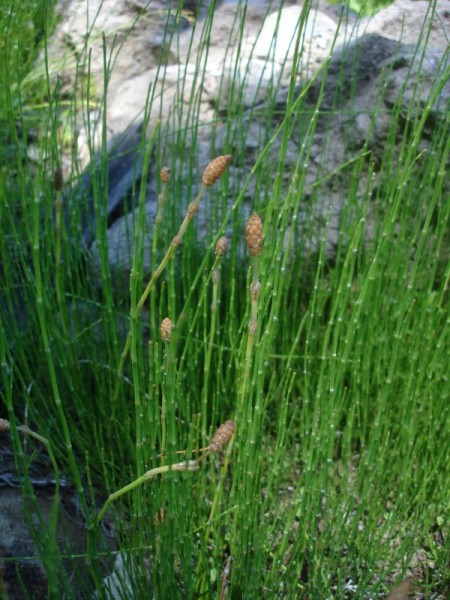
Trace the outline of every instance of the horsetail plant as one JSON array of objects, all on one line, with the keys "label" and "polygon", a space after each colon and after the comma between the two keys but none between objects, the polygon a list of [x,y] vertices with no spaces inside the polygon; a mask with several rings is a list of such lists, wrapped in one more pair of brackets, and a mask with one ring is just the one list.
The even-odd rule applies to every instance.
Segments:
[{"label": "horsetail plant", "polygon": [[[242,428],[245,401],[248,389],[248,383],[253,349],[256,337],[258,323],[257,321],[258,303],[261,287],[259,276],[259,257],[262,251],[264,238],[263,233],[263,223],[258,214],[254,213],[247,222],[246,231],[246,238],[248,250],[252,260],[252,282],[250,287],[251,307],[251,314],[249,322],[245,358],[238,393],[236,411],[236,418],[237,426]],[[236,433],[236,423],[231,420],[226,430],[228,447],[223,464],[221,476],[217,485],[211,507],[205,534],[205,544],[209,543],[212,530],[212,524],[216,515],[223,489],[223,485],[234,445]],[[206,593],[206,580],[201,576],[199,580],[199,594]],[[225,427],[221,430],[225,434]]]},{"label": "horsetail plant", "polygon": [[113,501],[159,475],[175,471],[179,472],[186,471],[191,472],[196,471],[200,468],[200,464],[202,460],[211,454],[222,452],[226,446],[231,440],[235,430],[235,426],[233,420],[227,420],[218,427],[209,444],[197,458],[172,464],[160,466],[149,470],[135,480],[110,494],[91,525],[91,531],[95,531],[107,512],[109,506]]},{"label": "horsetail plant", "polygon": [[164,344],[164,378],[162,394],[161,409],[161,447],[162,457],[166,456],[167,450],[167,393],[166,386],[170,365],[170,346],[172,339],[173,324],[170,318],[166,317],[163,320],[160,326],[160,331],[161,339]]},{"label": "horsetail plant", "polygon": [[263,244],[263,226],[262,221],[258,214],[254,213],[247,222],[246,231],[246,236],[248,251],[251,257],[252,267],[252,282],[250,287],[251,305],[251,313],[248,328],[248,333],[243,375],[242,383],[240,393],[240,400],[238,404],[238,421],[240,412],[242,411],[248,384],[252,353],[255,341],[258,323],[257,321],[258,301],[261,289],[261,284],[259,278],[259,257],[261,253]]},{"label": "horsetail plant", "polygon": [[[89,512],[86,496],[82,481],[79,465],[72,445],[72,434],[66,414],[66,407],[64,403],[57,374],[57,367],[52,353],[50,320],[48,317],[49,307],[46,301],[46,294],[44,274],[45,264],[42,257],[41,244],[43,235],[41,230],[40,209],[41,197],[36,191],[32,205],[32,258],[35,276],[36,300],[36,310],[38,318],[40,338],[47,364],[47,370],[54,403],[54,407],[62,432],[68,461],[83,512],[86,518]],[[59,177],[57,183],[59,187]]]},{"label": "horsetail plant", "polygon": [[[136,316],[140,315],[146,301],[156,282],[164,271],[182,241],[183,236],[192,220],[197,212],[202,198],[205,193],[207,188],[212,186],[222,175],[231,161],[231,155],[224,155],[218,157],[209,163],[205,169],[202,178],[202,185],[196,197],[189,204],[183,221],[178,232],[173,239],[166,253],[161,262],[151,277],[136,306]],[[117,382],[114,397],[117,399],[119,388],[119,384],[123,376],[123,371],[126,359],[130,348],[131,338],[131,334],[129,333],[122,353],[117,371]]]},{"label": "horsetail plant", "polygon": [[221,259],[225,256],[228,246],[228,239],[223,235],[216,243],[215,252],[215,259],[212,271],[212,281],[213,287],[212,291],[211,314],[211,319],[208,344],[205,357],[203,393],[202,404],[202,443],[204,446],[206,442],[207,428],[208,390],[208,383],[210,379],[210,373],[212,354],[214,345],[214,341],[216,333],[217,317],[218,296],[220,277],[220,272],[219,268]]},{"label": "horsetail plant", "polygon": [[157,204],[157,213],[155,221],[155,227],[153,232],[152,247],[152,258],[155,263],[156,260],[159,236],[159,230],[163,217],[163,209],[168,195],[170,179],[170,168],[164,166],[160,171],[161,192],[158,197]]},{"label": "horsetail plant", "polygon": [[64,301],[63,285],[61,267],[62,263],[61,258],[61,249],[62,233],[61,229],[63,201],[62,195],[63,181],[63,176],[61,167],[57,166],[54,173],[54,182],[55,201],[54,205],[55,209],[55,285],[56,297],[61,319],[62,328],[65,335],[68,335],[68,328],[66,308]]},{"label": "horsetail plant", "polygon": [[165,255],[157,269],[153,274],[140,299],[137,306],[139,312],[141,312],[146,300],[154,285],[164,270],[180,244],[187,228],[197,212],[202,198],[207,188],[213,185],[225,171],[231,160],[231,154],[224,156],[219,156],[208,164],[202,177],[202,185],[195,199],[188,205],[185,217],[176,236],[173,239]]}]

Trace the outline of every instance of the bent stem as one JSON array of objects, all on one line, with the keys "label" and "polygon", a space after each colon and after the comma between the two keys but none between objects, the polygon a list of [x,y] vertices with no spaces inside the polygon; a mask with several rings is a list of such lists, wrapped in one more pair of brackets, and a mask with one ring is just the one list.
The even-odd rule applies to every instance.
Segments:
[{"label": "bent stem", "polygon": [[110,504],[115,500],[125,494],[140,486],[145,482],[161,474],[172,471],[195,471],[199,469],[199,466],[197,460],[190,460],[188,461],[182,462],[170,465],[166,465],[154,468],[146,472],[141,476],[132,482],[110,494],[102,508],[93,522],[91,529],[97,528],[102,520]]},{"label": "bent stem", "polygon": [[104,516],[111,502],[141,485],[146,481],[153,478],[158,475],[171,471],[197,471],[200,467],[200,463],[208,456],[212,453],[221,452],[229,442],[235,430],[234,422],[228,420],[217,429],[208,447],[196,451],[202,453],[198,458],[168,465],[162,465],[149,470],[135,480],[111,494],[108,498],[97,516],[91,524],[90,528],[91,534],[94,533]]},{"label": "bent stem", "polygon": [[[139,317],[146,301],[156,282],[164,271],[179,245],[188,226],[198,209],[200,201],[207,187],[203,184],[200,190],[196,197],[189,205],[184,219],[177,234],[173,239],[164,257],[148,283],[137,304],[133,316],[134,319]],[[125,361],[129,353],[131,341],[131,332],[129,332],[127,338],[120,360],[117,371],[117,377],[114,395],[114,400],[117,400],[119,391],[120,381],[122,380]]]},{"label": "bent stem", "polygon": [[137,308],[139,314],[141,312],[146,300],[150,293],[156,281],[161,275],[180,244],[183,236],[188,226],[198,209],[200,200],[204,194],[206,187],[203,185],[196,197],[189,205],[184,219],[177,234],[172,241],[170,246],[156,271],[153,274],[138,303]]}]

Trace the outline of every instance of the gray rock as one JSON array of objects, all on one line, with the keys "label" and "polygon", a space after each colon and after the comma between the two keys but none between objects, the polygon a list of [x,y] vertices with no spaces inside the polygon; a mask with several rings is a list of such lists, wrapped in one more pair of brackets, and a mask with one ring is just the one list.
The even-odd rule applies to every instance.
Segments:
[{"label": "gray rock", "polygon": [[[0,566],[3,572],[3,578],[9,598],[15,600],[22,598],[22,591],[19,576],[27,588],[35,591],[37,597],[45,597],[47,593],[47,581],[44,566],[41,560],[25,560],[30,556],[38,556],[36,547],[32,540],[26,523],[24,519],[22,495],[20,489],[6,488],[1,490],[0,499],[0,528],[2,532],[0,544]],[[7,561],[3,562],[2,559],[10,559],[15,556],[14,562]]]},{"label": "gray rock", "polygon": [[[51,482],[41,477],[33,480],[36,498],[40,514],[35,513],[30,499],[26,500],[28,509],[24,508],[23,491],[14,477],[8,478],[3,470],[0,483],[0,586],[5,585],[8,600],[21,600],[25,597],[40,599],[48,596],[48,581],[44,563],[40,558],[37,545],[30,536],[29,523],[30,517],[33,524],[34,534],[44,540],[52,516],[54,487]],[[79,592],[79,597],[87,597],[88,566],[78,559],[71,561],[68,557],[86,552],[86,531],[83,521],[76,511],[72,492],[64,489],[65,510],[60,504],[58,515],[57,542],[60,552],[68,558],[63,563],[56,555],[54,567],[58,570],[58,576],[61,581],[65,568],[73,593]],[[5,458],[6,449],[2,446],[0,453]],[[24,597],[24,589],[28,595]],[[109,539],[108,545],[113,545]]]},{"label": "gray rock", "polygon": [[[373,161],[381,160],[389,130],[392,124],[392,110],[393,104],[405,113],[405,118],[414,118],[414,106],[420,109],[430,96],[431,90],[448,61],[440,50],[428,49],[422,56],[414,52],[411,46],[399,44],[375,34],[362,36],[353,43],[337,49],[331,61],[326,78],[324,98],[309,158],[300,213],[298,217],[299,235],[307,240],[304,245],[306,251],[316,252],[325,234],[327,258],[333,261],[340,238],[340,224],[348,188],[353,176],[351,169],[343,169],[344,164],[358,155],[364,147]],[[238,165],[230,165],[227,179],[230,195],[226,201],[229,208],[273,130],[268,129],[264,104],[257,110],[249,111],[240,118],[228,118],[227,122],[215,129],[215,145],[219,148],[234,148],[243,158]],[[117,221],[107,234],[111,269],[120,282],[127,280],[132,264],[133,225],[137,214],[130,214]],[[301,119],[293,126],[293,136],[288,144],[284,167],[286,188],[296,166],[304,142]],[[156,189],[149,193],[144,248],[144,267],[150,270],[151,240],[156,208]],[[444,120],[450,97],[450,84],[446,83],[430,115],[436,120]],[[319,79],[313,87],[302,109],[312,116],[321,84]],[[208,163],[208,140],[192,146],[191,151],[201,155],[200,170]],[[208,242],[210,234],[203,211],[197,224],[198,236]],[[252,190],[257,183],[253,181],[244,202],[241,218],[247,217],[251,209]],[[272,164],[280,159],[281,141],[277,138],[270,149],[270,160]],[[358,189],[362,195],[367,185],[366,168],[359,175]],[[369,209],[369,221],[366,227],[366,239],[370,239],[374,229]],[[187,169],[181,169],[181,179],[187,179]],[[284,112],[284,105],[280,101],[278,108]],[[185,191],[182,198],[186,198],[190,195]],[[325,179],[318,188],[317,181]],[[330,177],[335,171],[339,176]],[[96,257],[95,244],[92,253]]]},{"label": "gray rock", "polygon": [[[127,130],[131,120],[139,123],[149,88],[153,95],[150,128],[159,120],[162,124],[161,141],[146,190],[147,198],[144,240],[144,268],[151,270],[150,250],[156,210],[156,164],[170,163],[176,182],[178,220],[198,188],[202,170],[213,156],[226,150],[236,157],[226,176],[227,198],[218,190],[211,190],[212,198],[198,217],[195,227],[198,238],[208,243],[212,235],[211,202],[220,203],[214,223],[229,209],[261,151],[273,132],[278,119],[267,115],[267,107],[275,96],[280,114],[284,113],[292,67],[293,43],[302,6],[291,2],[249,2],[245,16],[240,4],[230,0],[217,3],[206,52],[202,25],[205,12],[199,14],[197,23],[186,13],[182,19],[169,21],[162,2],[154,5],[157,10],[134,22],[137,10],[147,10],[138,0],[103,4],[91,33],[91,41],[102,28],[109,44],[116,33],[122,45],[112,73],[108,96],[108,123],[110,135]],[[445,0],[437,0],[434,12],[426,1],[398,0],[371,18],[359,19],[344,7],[332,7],[323,0],[315,1],[306,23],[297,74],[297,94],[327,59],[336,34],[336,49],[329,64],[320,114],[306,169],[302,203],[298,220],[302,237],[310,219],[308,249],[317,249],[324,224],[328,227],[326,247],[328,257],[332,260],[339,239],[340,221],[352,172],[342,166],[365,148],[376,163],[382,160],[386,138],[392,124],[391,109],[395,106],[407,120],[423,108],[430,96],[431,87],[449,62],[444,53],[448,43],[449,15]],[[136,204],[136,195],[129,200],[134,181],[139,189],[140,163],[132,133],[124,138],[125,158],[110,161],[108,200],[108,260],[120,288],[127,281],[132,262],[135,212],[118,219],[119,214]],[[303,117],[294,123],[283,170],[286,189],[306,142],[306,124],[312,118],[322,79],[315,81],[302,105]],[[86,15],[70,1],[55,40],[61,39],[61,29],[76,47],[85,44],[83,31]],[[448,104],[448,81],[430,114],[429,134],[439,121]],[[252,208],[253,191],[262,185],[262,175],[251,180],[238,216],[244,220]],[[414,50],[418,38],[429,26],[430,40],[422,59]],[[90,250],[92,271],[98,282],[99,248],[95,241]],[[99,48],[93,48],[93,73],[95,78],[101,71]],[[280,142],[276,140],[270,150],[270,165],[279,160]],[[171,45],[165,48],[160,33],[167,24]],[[357,183],[362,195],[367,183],[364,168]],[[89,195],[90,174],[83,179],[83,196]],[[264,182],[265,193],[270,193],[270,183]],[[186,133],[180,146],[179,131]],[[242,44],[236,48],[242,28]],[[195,12],[197,3],[188,8]]]},{"label": "gray rock", "polygon": [[[137,577],[137,569],[133,562],[133,558],[126,557],[123,553],[118,553],[111,574],[104,578],[102,586],[107,598],[111,600],[121,600],[124,598],[131,598],[135,596],[136,588],[135,581]],[[141,591],[148,597],[151,597],[153,592],[151,581],[151,557],[144,557],[145,571],[143,577],[146,581],[145,590]],[[100,593],[96,592],[93,597],[95,600],[102,597]]]},{"label": "gray rock", "polygon": [[[162,69],[157,83],[159,87],[165,68],[176,69],[187,63],[204,65],[203,81],[208,81],[208,92],[201,97],[201,113],[211,117],[211,102],[226,106],[227,100],[220,88],[222,73],[228,69],[234,72],[235,60],[230,54],[242,26],[244,43],[239,60],[239,80],[245,82],[246,65],[251,54],[254,59],[267,57],[279,10],[281,34],[275,48],[276,60],[266,67],[260,87],[277,78],[279,65],[284,61],[281,39],[289,49],[286,54],[292,53],[292,45],[286,44],[292,36],[302,3],[291,0],[262,0],[248,2],[244,22],[242,4],[234,0],[218,1],[215,9],[207,57],[202,38],[202,23],[210,2],[202,2],[200,11],[196,0],[185,4],[185,11],[180,19],[169,13],[167,1],[153,0],[150,5],[143,0],[92,0],[88,3],[71,0],[58,2],[59,24],[49,43],[49,67],[51,73],[60,77],[64,92],[72,94],[76,81],[87,74],[88,52],[92,100],[102,101],[104,65],[102,39],[104,34],[107,53],[111,58],[113,67],[108,87],[108,136],[112,137],[125,129],[133,119],[141,115],[149,84],[154,83],[158,64]],[[429,46],[445,50],[449,44],[450,14],[447,0],[437,0],[436,4],[423,0],[398,0],[372,17],[358,20],[344,5],[331,6],[324,0],[312,1],[312,9],[306,27],[300,77],[310,77],[328,56],[331,41],[342,9],[343,15],[337,43],[353,40],[365,33],[376,33],[393,40],[416,44],[430,26]],[[90,160],[83,116],[80,112],[77,120],[78,154],[83,166]],[[166,97],[156,118],[165,118],[174,107]],[[248,102],[255,97],[255,84],[253,75],[244,94]],[[289,55],[283,76],[285,82],[289,72]],[[195,14],[200,22],[194,27]],[[254,45],[257,53],[251,52]]]},{"label": "gray rock", "polygon": [[450,108],[449,100],[450,96],[450,81],[446,72],[449,62],[448,55],[434,49],[430,49],[423,53],[419,52],[417,56],[413,47],[397,55],[391,66],[384,99],[387,106],[399,106],[405,118],[413,119],[421,114],[426,105],[430,102],[434,88],[439,80],[444,82],[443,88],[432,105],[429,116],[434,122],[443,121]]},{"label": "gray rock", "polygon": [[78,186],[66,193],[64,201],[66,211],[67,231],[73,231],[73,225],[70,220],[76,215],[80,216],[83,241],[85,246],[89,247],[96,236],[94,197],[96,195],[100,213],[104,211],[108,226],[112,225],[126,210],[124,205],[135,181],[139,182],[142,170],[142,158],[139,150],[142,134],[142,124],[133,124],[120,135],[115,136],[110,142],[107,150],[108,172],[107,189],[102,179],[102,161],[106,159],[99,153],[96,159],[84,173]]},{"label": "gray rock", "polygon": [[431,2],[427,0],[395,0],[392,4],[376,13],[373,17],[362,20],[361,26],[366,33],[376,33],[393,40],[416,46],[420,40],[422,48],[427,40],[427,47],[438,49],[444,52],[448,49],[450,36],[450,12],[448,0],[438,0]]}]

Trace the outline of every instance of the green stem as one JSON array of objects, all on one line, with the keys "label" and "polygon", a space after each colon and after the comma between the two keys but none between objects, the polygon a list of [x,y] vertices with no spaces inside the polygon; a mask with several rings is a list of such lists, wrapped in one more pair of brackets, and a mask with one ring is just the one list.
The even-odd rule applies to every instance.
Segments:
[{"label": "green stem", "polygon": [[[163,215],[163,208],[168,195],[169,184],[162,182],[161,185],[161,192],[158,197],[157,206],[157,212],[153,234],[152,241],[151,269],[154,269],[157,263],[158,253],[158,247],[159,237]],[[157,314],[156,301],[156,296],[153,289],[150,299],[150,314],[155,318]]]},{"label": "green stem", "polygon": [[40,229],[39,206],[39,194],[36,190],[33,205],[33,219],[34,223],[33,236],[33,259],[35,274],[36,298],[38,316],[42,341],[47,363],[56,410],[62,429],[70,467],[80,499],[84,514],[88,515],[88,510],[80,475],[75,455],[73,450],[69,428],[63,408],[57,380],[56,371],[52,356],[47,325],[48,321],[45,308],[43,291],[44,287],[42,279],[40,248]]},{"label": "green stem", "polygon": [[[247,342],[242,381],[238,402],[236,418],[236,423],[239,423],[244,407],[245,399],[247,392],[250,373],[252,355],[256,337],[257,326],[258,300],[259,293],[258,295],[252,294],[250,320],[248,330]],[[259,283],[259,257],[255,256],[253,259],[252,280],[251,289]]]},{"label": "green stem", "polygon": [[55,286],[57,301],[58,304],[63,332],[67,337],[68,331],[68,325],[66,316],[66,307],[64,302],[63,285],[61,269],[61,215],[63,202],[62,201],[62,195],[60,191],[58,191],[56,196],[55,205]]},{"label": "green stem", "polygon": [[162,388],[161,415],[161,462],[164,462],[164,458],[167,454],[167,380],[169,369],[169,363],[170,359],[169,355],[170,343],[165,341],[164,348],[164,366]]},{"label": "green stem", "polygon": [[115,500],[125,494],[140,486],[145,482],[161,474],[172,471],[194,471],[199,469],[199,466],[196,460],[190,460],[190,461],[178,463],[170,465],[166,465],[154,468],[148,471],[130,483],[110,494],[104,505],[93,523],[94,527],[97,527],[102,520],[110,504]]},{"label": "green stem", "polygon": [[168,192],[168,184],[163,182],[162,185],[161,192],[158,198],[157,207],[157,212],[154,229],[152,243],[152,264],[156,264],[157,252],[157,248],[159,236],[159,232],[163,216],[163,207],[167,198]]},{"label": "green stem", "polygon": [[219,271],[217,267],[220,261],[220,257],[216,256],[212,271],[213,290],[212,294],[211,313],[211,321],[208,344],[205,358],[203,391],[202,404],[202,446],[205,447],[207,440],[207,419],[208,397],[208,393],[210,376],[212,353],[215,338],[217,318],[218,289],[219,285]]},{"label": "green stem", "polygon": [[[193,218],[198,208],[200,200],[205,192],[206,188],[203,184],[200,190],[196,197],[189,205],[184,219],[177,234],[174,238],[159,266],[153,274],[143,293],[136,307],[134,317],[138,317],[141,313],[146,300],[151,292],[156,282],[164,271],[182,240],[182,238],[189,224]],[[127,337],[126,343],[122,352],[117,371],[117,380],[114,395],[115,401],[118,396],[120,382],[123,377],[123,372],[126,358],[130,349],[131,337],[131,331]]]},{"label": "green stem", "polygon": [[137,308],[138,312],[140,313],[154,285],[161,275],[167,266],[181,242],[184,234],[188,226],[195,214],[198,208],[200,200],[206,188],[202,186],[201,190],[193,202],[189,206],[185,217],[177,234],[172,241],[170,246],[160,264],[153,274],[142,295],[138,303]]},{"label": "green stem", "polygon": [[141,387],[142,389],[141,374],[142,371],[139,364],[139,353],[138,349],[140,340],[139,331],[139,321],[136,307],[139,289],[141,280],[139,274],[141,269],[139,247],[140,241],[143,231],[143,224],[145,220],[145,183],[147,180],[151,154],[153,149],[157,128],[153,134],[148,144],[143,148],[143,168],[139,200],[138,219],[134,234],[134,252],[133,265],[130,277],[130,285],[131,313],[129,336],[131,352],[131,356],[133,387],[135,407],[136,443],[136,457],[137,475],[141,476],[144,470],[142,453],[143,427],[143,407],[141,397]]},{"label": "green stem", "polygon": [[[236,412],[235,422],[237,426],[231,438],[227,448],[221,475],[219,482],[216,488],[209,516],[208,523],[205,533],[205,544],[209,543],[209,538],[211,534],[212,524],[219,505],[220,499],[222,493],[223,485],[227,472],[236,437],[236,433],[240,423],[243,422],[242,415],[244,410],[245,400],[247,393],[250,370],[253,350],[256,338],[258,299],[259,294],[252,294],[251,316],[248,333],[246,351],[243,369],[243,373],[240,392],[238,396],[238,404]],[[259,274],[259,256],[253,258],[252,284],[251,289],[259,282],[258,278]]]}]

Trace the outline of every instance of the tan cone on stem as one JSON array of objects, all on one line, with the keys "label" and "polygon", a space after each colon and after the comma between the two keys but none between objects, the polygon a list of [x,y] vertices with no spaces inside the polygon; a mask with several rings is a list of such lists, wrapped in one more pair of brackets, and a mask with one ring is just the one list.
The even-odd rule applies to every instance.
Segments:
[{"label": "tan cone on stem", "polygon": [[160,181],[165,184],[169,183],[170,179],[170,175],[171,171],[169,167],[165,166],[160,170]]},{"label": "tan cone on stem", "polygon": [[0,419],[0,433],[8,431],[10,428],[10,424],[8,420],[1,418]]},{"label": "tan cone on stem", "polygon": [[235,429],[235,425],[232,420],[228,420],[219,426],[214,435],[209,445],[209,450],[213,452],[220,452],[224,447],[230,440],[233,434]]},{"label": "tan cone on stem", "polygon": [[218,157],[209,163],[205,169],[202,178],[202,184],[208,187],[213,185],[221,176],[224,172],[231,161],[231,155],[224,155]]},{"label": "tan cone on stem", "polygon": [[261,219],[257,213],[253,213],[249,219],[247,223],[246,230],[246,237],[249,254],[252,256],[257,256],[261,253],[263,244],[263,225]]},{"label": "tan cone on stem", "polygon": [[228,241],[226,237],[222,236],[217,242],[216,244],[215,251],[216,256],[221,257],[223,257],[226,253],[228,246]]},{"label": "tan cone on stem", "polygon": [[162,341],[168,343],[170,343],[172,338],[172,334],[173,324],[170,318],[166,317],[162,322],[160,328],[160,332]]}]

